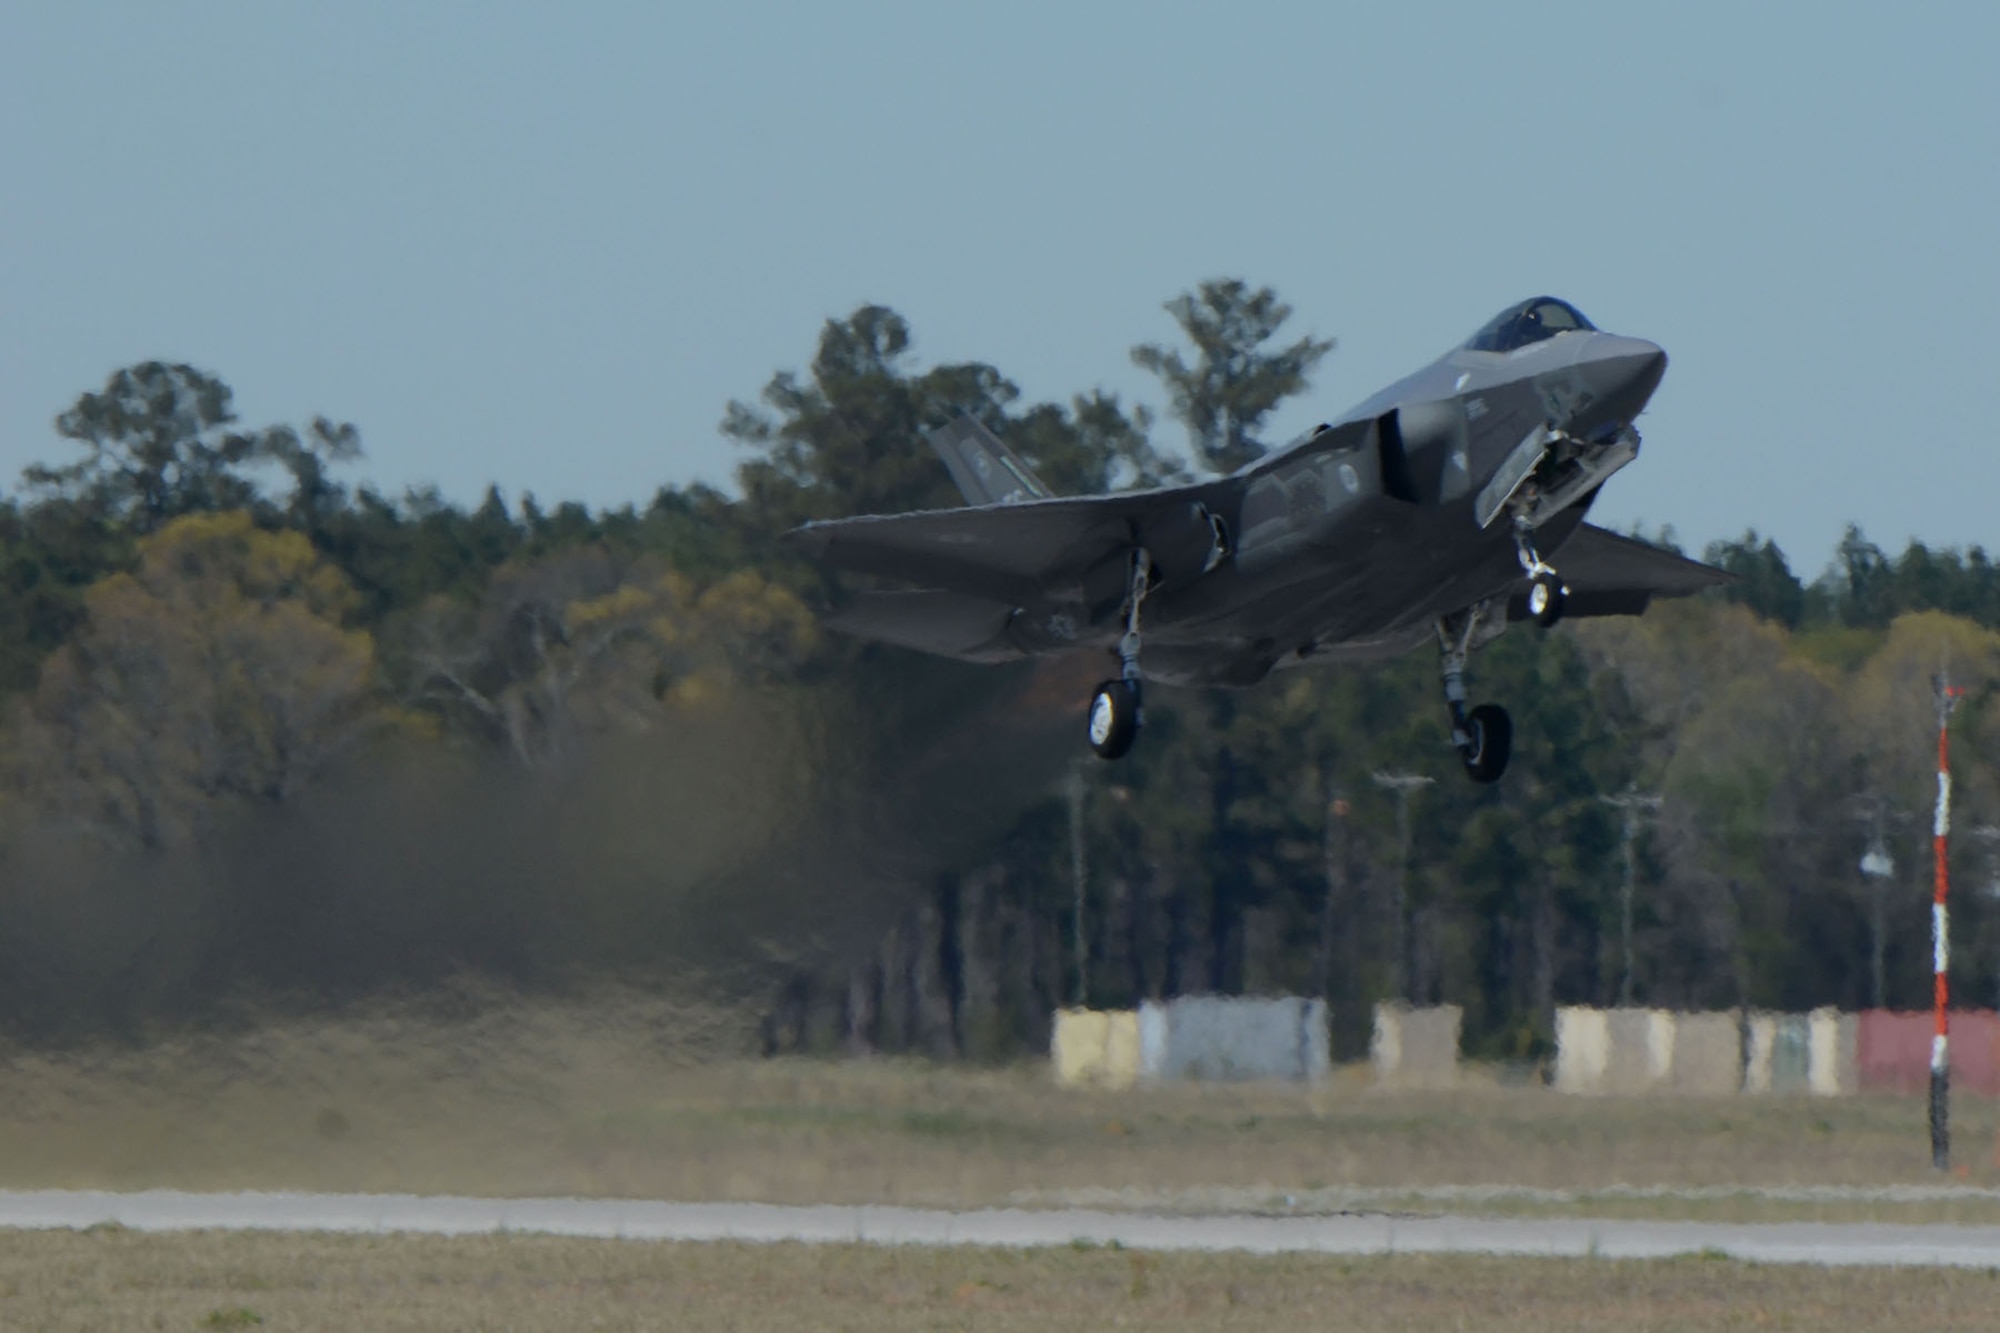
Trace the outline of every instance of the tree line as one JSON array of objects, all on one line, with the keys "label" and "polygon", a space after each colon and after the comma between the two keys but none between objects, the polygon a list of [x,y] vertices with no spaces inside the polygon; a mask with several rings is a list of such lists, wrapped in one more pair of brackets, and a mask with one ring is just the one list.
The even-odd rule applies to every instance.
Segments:
[{"label": "tree line", "polygon": [[[857,584],[791,558],[778,538],[801,520],[957,503],[921,431],[963,411],[991,426],[1063,493],[1158,484],[1254,459],[1273,410],[1308,389],[1332,342],[1283,334],[1293,312],[1269,289],[1225,279],[1166,303],[1179,340],[1132,350],[1159,382],[1185,453],[1146,409],[1099,390],[1037,404],[986,363],[922,364],[906,320],[876,305],[824,324],[807,364],[726,407],[720,429],[742,449],[734,496],[695,484],[606,511],[489,491],[477,506],[350,483],[362,436],[347,422],[245,426],[215,374],[157,361],[120,370],[56,419],[66,456],[29,469],[0,509],[0,1025],[40,1040],[214,1019],[251,1005],[331,1003],[474,972],[524,987],[565,987],[596,976],[726,991],[762,1011],[770,1049],[911,1051],[996,1059],[1041,1045],[1052,1007],[1204,992],[1303,991],[1328,998],[1343,1052],[1359,1051],[1376,1000],[1462,1003],[1475,1051],[1531,1059],[1546,1050],[1556,1004],[1619,1000],[1693,1007],[1921,1004],[1927,988],[1933,673],[1968,687],[1957,739],[1960,986],[1983,1003],[2000,995],[2000,862],[1992,689],[2000,674],[2000,575],[1981,548],[1882,550],[1851,528],[1828,569],[1808,582],[1758,533],[1701,552],[1740,581],[1644,616],[1511,631],[1476,659],[1481,695],[1505,700],[1518,719],[1515,767],[1490,790],[1458,779],[1430,658],[1286,673],[1251,691],[1155,691],[1145,746],[1119,765],[1077,764],[1076,709],[1100,663],[975,668],[825,634],[815,618]],[[1887,854],[1889,876],[1858,872],[1870,847]]]}]

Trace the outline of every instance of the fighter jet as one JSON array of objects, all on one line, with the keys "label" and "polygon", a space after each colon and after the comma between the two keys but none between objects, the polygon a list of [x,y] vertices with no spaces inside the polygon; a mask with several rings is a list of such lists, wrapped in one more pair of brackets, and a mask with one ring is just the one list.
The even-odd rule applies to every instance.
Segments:
[{"label": "fighter jet", "polygon": [[1599,331],[1571,304],[1545,295],[1508,308],[1436,361],[1230,475],[1183,485],[1104,495],[1055,497],[992,431],[964,415],[927,434],[970,507],[806,523],[788,538],[824,563],[912,586],[865,592],[827,619],[838,630],[969,661],[989,663],[1075,651],[1107,652],[1118,667],[1093,693],[1087,713],[1088,743],[1106,760],[1125,755],[1142,729],[1144,681],[1250,686],[1281,666],[1386,658],[1436,640],[1452,744],[1473,781],[1495,782],[1507,767],[1513,728],[1500,705],[1465,706],[1467,657],[1519,620],[1550,628],[1565,616],[1640,614],[1653,598],[1689,595],[1731,576],[1583,521],[1604,482],[1640,452],[1635,422],[1662,379],[1668,356],[1653,342]]}]

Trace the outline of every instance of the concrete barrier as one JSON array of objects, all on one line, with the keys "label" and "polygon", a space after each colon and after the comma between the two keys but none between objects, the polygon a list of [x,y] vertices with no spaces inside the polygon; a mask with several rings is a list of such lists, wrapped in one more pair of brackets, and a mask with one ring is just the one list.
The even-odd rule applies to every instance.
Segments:
[{"label": "concrete barrier", "polygon": [[1456,1085],[1459,1069],[1459,1049],[1464,1011],[1457,1005],[1414,1008],[1396,1002],[1376,1005],[1370,1052],[1375,1082],[1378,1086],[1402,1088],[1447,1088]]},{"label": "concrete barrier", "polygon": [[1606,1011],[1607,1052],[1599,1091],[1615,1094],[1635,1094],[1653,1090],[1667,1082],[1672,1069],[1675,1019],[1669,1011],[1633,1008],[1617,1008]]},{"label": "concrete barrier", "polygon": [[1558,1091],[1574,1094],[1638,1095],[1660,1091],[1692,1095],[1727,1095],[1742,1090],[1741,1040],[1734,1015],[1727,1013],[1680,1014],[1660,1009],[1628,1008],[1601,1009],[1580,1006],[1559,1008],[1556,1017],[1557,1054],[1555,1084]]},{"label": "concrete barrier", "polygon": [[[1555,1088],[1570,1094],[1641,1094],[1658,1090],[1705,1097],[1733,1093],[1830,1096],[1851,1095],[1862,1090],[1915,1091],[1927,1086],[1932,1019],[1928,1014],[1843,1013],[1828,1007],[1802,1014],[1755,1011],[1740,1022],[1735,1012],[1677,1013],[1662,1010],[1558,1008]],[[2000,1016],[1989,1010],[1953,1014],[1952,1065],[1954,1089],[2000,1097]]]},{"label": "concrete barrier", "polygon": [[1051,1058],[1055,1077],[1060,1086],[1130,1087],[1139,1078],[1141,1048],[1138,1015],[1135,1011],[1103,1011],[1069,1009],[1057,1011],[1052,1028]]},{"label": "concrete barrier", "polygon": [[1151,1079],[1186,1079],[1212,1081],[1278,1080],[1316,1082],[1328,1076],[1330,1061],[1326,1006],[1322,1000],[1297,997],[1256,998],[1188,996],[1161,1003],[1147,1002],[1136,1016],[1133,1029],[1140,1076]]},{"label": "concrete barrier", "polygon": [[1590,1007],[1566,1006],[1556,1010],[1556,1036],[1557,1050],[1555,1084],[1558,1091],[1573,1094],[1593,1094],[1602,1091],[1610,1044],[1606,1011]]},{"label": "concrete barrier", "polygon": [[1808,1090],[1816,1096],[1852,1095],[1859,1090],[1858,1065],[1858,1017],[1829,1007],[1814,1010],[1808,1016],[1809,1031]]},{"label": "concrete barrier", "polygon": [[1675,1016],[1674,1043],[1669,1082],[1676,1094],[1699,1096],[1734,1095],[1742,1090],[1744,1067],[1742,1033],[1735,1011],[1683,1013]]},{"label": "concrete barrier", "polygon": [[1795,1094],[1810,1090],[1810,1023],[1807,1015],[1757,1011],[1748,1018],[1748,1038],[1742,1090],[1754,1094]]}]

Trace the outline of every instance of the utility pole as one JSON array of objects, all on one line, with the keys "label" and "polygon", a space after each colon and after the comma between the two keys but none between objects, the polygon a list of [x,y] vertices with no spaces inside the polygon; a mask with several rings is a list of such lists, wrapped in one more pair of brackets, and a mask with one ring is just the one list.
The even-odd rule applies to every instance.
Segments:
[{"label": "utility pole", "polygon": [[1622,969],[1618,1000],[1619,1007],[1629,1007],[1633,1001],[1634,952],[1633,947],[1633,921],[1636,869],[1635,842],[1640,814],[1656,815],[1664,800],[1657,794],[1638,794],[1634,785],[1619,797],[1599,796],[1601,802],[1621,810],[1622,816],[1623,873],[1620,906],[1620,926]]},{"label": "utility pole", "polygon": [[1964,692],[1962,687],[1952,687],[1942,671],[1932,679],[1938,728],[1938,791],[1933,834],[1934,875],[1933,928],[1935,1029],[1931,1055],[1929,1116],[1934,1169],[1947,1170],[1949,1162],[1948,1090],[1949,1086],[1948,1033],[1948,842],[1951,783],[1948,758],[1948,721]]},{"label": "utility pole", "polygon": [[1880,1010],[1886,1007],[1885,939],[1886,935],[1885,904],[1889,883],[1895,872],[1895,865],[1886,843],[1887,800],[1879,794],[1870,794],[1858,815],[1868,827],[1868,845],[1859,862],[1860,873],[1869,881],[1870,975],[1872,1008]]},{"label": "utility pole", "polygon": [[1318,942],[1309,993],[1330,1001],[1332,960],[1336,931],[1336,913],[1341,889],[1345,886],[1348,862],[1350,805],[1335,786],[1331,766],[1323,768],[1321,786],[1324,798],[1322,858],[1325,883]]},{"label": "utility pole", "polygon": [[1083,819],[1086,785],[1081,762],[1073,762],[1065,785],[1068,807],[1073,895],[1073,935],[1075,966],[1074,1006],[1079,1009],[1087,1007],[1088,984],[1088,943],[1085,926],[1086,863]]},{"label": "utility pole", "polygon": [[1423,775],[1377,771],[1371,776],[1376,784],[1396,794],[1398,803],[1398,832],[1399,858],[1394,901],[1394,956],[1396,971],[1396,993],[1404,1002],[1415,1003],[1412,989],[1414,978],[1410,954],[1407,881],[1412,848],[1410,801],[1415,792],[1433,783],[1435,779]]}]

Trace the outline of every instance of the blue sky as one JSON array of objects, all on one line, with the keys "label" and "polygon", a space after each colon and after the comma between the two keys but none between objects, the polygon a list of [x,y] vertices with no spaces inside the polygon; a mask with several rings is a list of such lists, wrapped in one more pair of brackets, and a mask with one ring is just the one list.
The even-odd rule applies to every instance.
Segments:
[{"label": "blue sky", "polygon": [[0,19],[0,478],[67,454],[50,421],[116,367],[149,358],[188,360],[225,378],[251,424],[331,415],[360,425],[368,458],[354,473],[391,490],[429,481],[468,501],[486,486],[602,505],[644,501],[660,483],[728,482],[736,451],[715,430],[727,401],[808,360],[821,322],[876,300],[910,318],[921,362],[985,359],[1039,400],[1102,386],[1157,407],[1162,399],[1127,349],[1176,336],[1160,302],[1212,275],[1271,284],[1296,307],[1295,328],[1339,339],[1313,390],[1271,427],[1277,438],[1344,407],[1458,340],[1508,301],[1545,291],[1571,299],[1602,326],[1659,340],[1673,357],[1636,464],[1607,488],[1601,521],[1671,525],[1692,545],[1757,526],[1815,573],[1849,520],[1883,543],[2000,544],[1993,513],[2000,228],[2000,6],[1324,4],[254,4],[16,4]]}]

